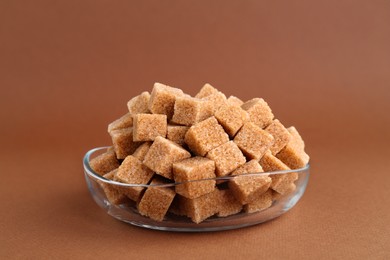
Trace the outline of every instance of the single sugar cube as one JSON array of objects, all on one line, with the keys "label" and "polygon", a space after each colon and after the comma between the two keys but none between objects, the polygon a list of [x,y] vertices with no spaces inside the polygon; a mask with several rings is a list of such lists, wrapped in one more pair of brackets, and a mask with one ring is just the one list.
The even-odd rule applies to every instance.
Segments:
[{"label": "single sugar cube", "polygon": [[150,100],[150,96],[149,92],[142,92],[141,94],[135,97],[128,101],[127,106],[130,114],[147,113],[149,113],[150,112],[148,106]]},{"label": "single sugar cube", "polygon": [[278,119],[276,119],[268,126],[264,129],[274,137],[274,142],[269,149],[272,153],[274,155],[278,153],[286,146],[290,139],[290,134],[288,131]]},{"label": "single sugar cube", "polygon": [[220,198],[219,191],[216,187],[213,192],[209,193],[197,198],[193,199],[189,199],[181,196],[179,201],[182,213],[184,213],[187,217],[191,218],[192,221],[196,223],[200,223],[206,219],[216,214],[219,210],[219,204]]},{"label": "single sugar cube", "polygon": [[203,98],[201,99],[207,102],[210,107],[211,112],[210,113],[214,114],[219,108],[227,104],[227,99],[225,95],[221,92],[217,92]]},{"label": "single sugar cube", "polygon": [[184,94],[182,90],[161,84],[162,83],[155,83],[152,91],[148,106],[149,110],[154,114],[166,114],[169,121],[172,117],[174,112],[174,106],[177,96],[183,96]]},{"label": "single sugar cube", "polygon": [[215,112],[215,117],[229,135],[230,137],[234,137],[235,135],[238,131],[249,118],[249,116],[247,112],[240,107],[235,105],[225,105],[221,107]]},{"label": "single sugar cube", "polygon": [[107,130],[109,134],[111,131],[120,129],[132,127],[133,125],[133,118],[131,114],[129,112],[118,119],[109,124]]},{"label": "single sugar cube", "polygon": [[[239,202],[243,205],[255,201],[257,197],[266,192],[269,187],[271,183],[271,178],[267,176],[260,176],[245,175],[241,176],[237,176],[229,181],[229,187]],[[233,172],[232,175],[238,175],[254,173],[259,173],[263,172],[263,170],[259,163],[255,160],[251,160]]]},{"label": "single sugar cube", "polygon": [[140,144],[141,143],[134,142],[133,139],[133,129],[134,128],[130,127],[129,128],[125,128],[111,131],[110,133],[115,152],[116,155],[118,159],[123,159],[130,155],[137,149]]},{"label": "single sugar cube", "polygon": [[252,202],[245,205],[244,207],[244,211],[247,213],[252,213],[264,210],[272,206],[273,194],[271,189],[268,189],[267,191],[258,197],[257,197],[255,201]]},{"label": "single sugar cube", "polygon": [[213,149],[207,153],[207,157],[215,162],[216,168],[216,175],[220,177],[221,176],[225,176],[230,174],[234,170],[245,163],[246,159],[238,147],[232,140],[228,142]]},{"label": "single sugar cube", "polygon": [[209,103],[200,99],[186,96],[177,97],[174,106],[174,113],[172,118],[172,122],[178,124],[190,126],[211,116],[212,116],[212,111]]},{"label": "single sugar cube", "polygon": [[132,155],[142,162],[144,159],[152,143],[150,142],[144,142],[138,147]]},{"label": "single sugar cube", "polygon": [[[295,172],[291,172],[293,173],[277,174],[271,174],[270,176],[272,180],[271,188],[281,194],[285,194],[290,188],[291,183],[292,183],[298,178],[298,174]],[[277,171],[289,170],[291,169],[276,157],[272,155],[270,151],[266,151],[268,152],[261,158],[260,163],[264,170],[268,172]]]},{"label": "single sugar cube", "polygon": [[239,213],[242,209],[243,208],[241,203],[237,200],[230,190],[220,190],[219,192],[220,197],[219,208],[217,215],[219,217],[225,217]]},{"label": "single sugar cube", "polygon": [[203,98],[209,96],[218,92],[219,92],[218,90],[208,83],[206,83],[200,90],[196,95],[195,97],[198,98]]},{"label": "single sugar cube", "polygon": [[173,142],[162,137],[158,136],[155,140],[151,146],[144,159],[143,164],[145,165],[158,174],[169,179],[173,179],[172,171],[172,167],[173,163],[186,159],[191,157],[191,154],[183,148],[177,144]]},{"label": "single sugar cube", "polygon": [[[176,193],[188,198],[192,199],[196,198],[213,191],[215,187],[216,183],[215,179],[215,165],[214,161],[208,159],[203,157],[193,157],[173,164],[173,173],[174,179],[176,183],[183,182],[183,184],[178,184],[175,188]],[[202,180],[204,179],[212,179],[210,180]],[[203,181],[196,181],[201,180]]]},{"label": "single sugar cube", "polygon": [[166,137],[167,129],[167,116],[160,114],[136,114],[133,118],[133,140],[137,142],[144,141],[153,141],[158,136]]},{"label": "single sugar cube", "polygon": [[243,152],[247,156],[251,159],[259,160],[274,142],[274,139],[271,134],[263,130],[259,127],[253,123],[247,121],[235,136],[234,141]]},{"label": "single sugar cube", "polygon": [[[100,181],[98,181],[102,188],[104,192],[109,203],[116,205],[118,205],[127,202],[128,199],[126,195],[119,189],[118,190],[118,186]],[[116,169],[102,176],[105,178],[110,180],[114,180],[113,179],[117,171],[117,169]]]},{"label": "single sugar cube", "polygon": [[117,160],[116,155],[114,151],[110,149],[104,153],[90,160],[89,164],[92,169],[92,170],[101,175],[103,175],[119,167],[119,161]]},{"label": "single sugar cube", "polygon": [[285,164],[292,169],[298,169],[304,167],[308,163],[310,158],[309,157],[306,153],[304,149],[304,142],[300,135],[296,129],[295,127],[289,127],[288,130],[291,136],[289,143],[275,156],[278,158]]},{"label": "single sugar cube", "polygon": [[241,105],[245,103],[242,100],[235,96],[229,96],[228,100],[227,98],[227,103],[231,105],[241,106]]},{"label": "single sugar cube", "polygon": [[291,194],[296,190],[296,186],[295,183],[290,183],[286,190],[285,190],[284,194],[281,194],[276,191],[273,190],[272,195],[273,200],[279,200],[290,194]]},{"label": "single sugar cube", "polygon": [[213,149],[229,141],[229,138],[223,128],[218,122],[215,117],[211,117],[190,127],[185,136],[185,142],[188,146],[194,153],[198,155],[203,156],[208,152]]},{"label": "single sugar cube", "polygon": [[167,128],[167,139],[172,141],[180,145],[182,145],[185,143],[184,140],[185,135],[187,132],[189,128],[188,126],[169,125],[168,125]]},{"label": "single sugar cube", "polygon": [[159,187],[158,185],[166,184],[165,183],[154,178],[150,184],[151,186],[147,188],[138,205],[138,210],[141,215],[149,217],[156,221],[162,221],[168,210],[176,194],[171,188],[167,187]]},{"label": "single sugar cube", "polygon": [[274,116],[270,108],[267,103],[261,98],[255,98],[248,101],[241,106],[241,107],[249,113],[250,119],[250,120],[261,128],[264,128],[268,126],[272,121],[274,117]]},{"label": "single sugar cube", "polygon": [[[154,173],[150,169],[143,165],[141,161],[135,157],[131,155],[127,156],[119,167],[114,179],[120,182],[130,184],[147,184],[152,178]],[[125,187],[127,196],[134,201],[138,201],[144,188],[145,187],[135,186],[133,187]]]}]

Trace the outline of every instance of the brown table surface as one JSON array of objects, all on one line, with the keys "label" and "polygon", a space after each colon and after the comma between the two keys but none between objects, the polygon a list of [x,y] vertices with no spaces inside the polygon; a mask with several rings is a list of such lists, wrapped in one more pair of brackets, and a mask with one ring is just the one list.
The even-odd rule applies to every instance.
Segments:
[{"label": "brown table surface", "polygon": [[[390,3],[385,1],[115,1],[0,1],[0,170],[2,178],[0,185],[1,206],[0,217],[0,259],[78,259],[92,258],[131,259],[216,259],[302,259],[390,259],[390,152]],[[143,91],[151,89],[155,81],[179,87],[190,94],[195,94],[204,83],[208,82],[227,94],[247,100],[253,97],[263,97],[271,106],[276,116],[287,126],[295,125],[304,137],[312,165],[310,181],[304,196],[292,210],[275,220],[251,227],[231,231],[190,234],[147,230],[117,221],[102,211],[90,197],[84,179],[81,159],[89,148],[110,144],[110,139],[106,131],[107,124],[126,112],[126,101]]]}]

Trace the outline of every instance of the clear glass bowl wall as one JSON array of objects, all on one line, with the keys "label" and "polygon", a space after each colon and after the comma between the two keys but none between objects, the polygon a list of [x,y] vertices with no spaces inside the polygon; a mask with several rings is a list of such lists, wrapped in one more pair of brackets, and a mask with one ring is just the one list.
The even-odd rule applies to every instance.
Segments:
[{"label": "clear glass bowl wall", "polygon": [[[303,168],[289,171],[283,171],[247,174],[244,176],[258,176],[272,174],[287,174],[293,172],[298,172],[298,179],[294,182],[296,186],[295,190],[289,194],[283,196],[273,202],[270,208],[254,213],[249,213],[241,212],[237,214],[226,217],[211,217],[198,224],[194,223],[188,218],[183,216],[179,216],[168,212],[163,221],[155,221],[138,213],[135,202],[129,202],[117,205],[112,204],[107,198],[102,188],[101,183],[105,183],[119,187],[142,186],[147,188],[149,185],[128,184],[120,183],[106,179],[92,170],[89,164],[90,160],[107,150],[107,146],[90,150],[85,155],[83,160],[85,176],[89,191],[95,202],[105,211],[114,218],[136,226],[153,229],[169,231],[199,232],[206,231],[214,231],[234,229],[258,224],[278,217],[289,210],[297,203],[304,193],[309,179],[309,164]],[[163,185],[166,187],[174,187],[181,183],[171,183]],[[216,180],[221,179],[228,180],[234,178],[233,176],[225,176],[227,177],[216,178]]]}]

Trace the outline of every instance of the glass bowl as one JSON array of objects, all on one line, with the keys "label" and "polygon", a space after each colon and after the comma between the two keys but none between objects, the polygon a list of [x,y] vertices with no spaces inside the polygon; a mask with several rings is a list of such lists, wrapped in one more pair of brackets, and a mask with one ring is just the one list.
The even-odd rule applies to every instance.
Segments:
[{"label": "glass bowl", "polygon": [[[123,203],[116,205],[110,202],[104,192],[102,185],[111,185],[116,188],[135,187],[143,187],[147,188],[152,185],[128,184],[122,183],[107,179],[94,172],[89,164],[90,160],[106,151],[108,147],[101,147],[90,150],[86,153],[83,159],[84,171],[86,180],[90,193],[97,204],[111,216],[117,219],[133,225],[145,228],[168,231],[194,232],[215,231],[234,229],[258,224],[278,217],[293,207],[299,200],[302,196],[306,188],[308,182],[310,165],[308,164],[302,168],[293,170],[257,173],[240,175],[240,177],[262,176],[267,175],[297,173],[298,177],[294,183],[296,187],[295,190],[287,194],[273,198],[272,205],[266,209],[253,213],[247,213],[243,211],[236,214],[225,217],[221,217],[213,216],[198,224],[193,222],[187,217],[174,214],[169,211],[164,217],[163,221],[156,221],[138,213],[136,202],[129,200]],[[226,176],[215,178],[217,183],[226,182],[238,176]],[[159,184],[153,186],[174,187],[181,183],[170,183],[168,184]],[[201,182],[206,180],[198,180]]]}]

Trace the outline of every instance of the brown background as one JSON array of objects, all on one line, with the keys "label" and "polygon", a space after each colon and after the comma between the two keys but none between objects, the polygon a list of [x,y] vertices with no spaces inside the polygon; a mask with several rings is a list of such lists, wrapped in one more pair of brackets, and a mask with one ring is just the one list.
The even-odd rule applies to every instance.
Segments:
[{"label": "brown background", "polygon": [[[384,1],[162,1],[37,1],[0,1],[0,143],[1,201],[0,224],[0,258],[61,259],[110,258],[117,259],[187,258],[290,259],[390,259],[390,165],[389,161],[390,127],[390,1]],[[196,234],[159,232],[138,228],[118,221],[105,214],[90,198],[84,180],[81,160],[87,149],[109,144],[110,139],[106,132],[107,124],[126,112],[126,103],[131,97],[151,88],[155,81],[179,87],[193,95],[207,81],[229,95],[236,95],[245,100],[254,97],[262,97],[269,103],[277,117],[286,125],[295,125],[303,136],[312,159],[312,174],[305,196],[291,211],[277,219],[257,226],[232,231]]]}]

